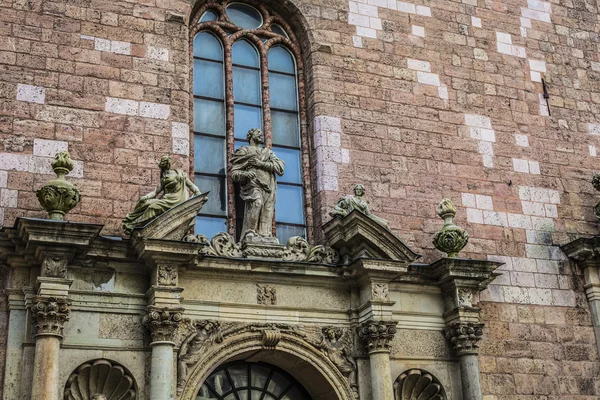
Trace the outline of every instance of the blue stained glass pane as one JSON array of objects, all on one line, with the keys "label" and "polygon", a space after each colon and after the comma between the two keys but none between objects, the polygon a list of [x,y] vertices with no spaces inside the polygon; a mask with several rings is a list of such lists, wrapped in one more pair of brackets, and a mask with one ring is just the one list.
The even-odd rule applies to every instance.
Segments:
[{"label": "blue stained glass pane", "polygon": [[255,47],[246,40],[238,40],[232,47],[232,60],[233,64],[242,65],[250,67],[259,67],[259,56],[257,51]]},{"label": "blue stained glass pane", "polygon": [[209,240],[213,237],[218,233],[227,231],[227,220],[224,218],[217,218],[198,216],[197,218],[196,216],[195,231],[196,234],[202,234],[206,236]]},{"label": "blue stained glass pane", "polygon": [[262,130],[262,113],[261,108],[236,104],[234,107],[234,138],[245,140],[249,130],[253,128],[258,128]]},{"label": "blue stained glass pane", "polygon": [[223,49],[220,42],[213,34],[206,32],[201,32],[196,35],[194,39],[193,50],[194,56],[199,57],[220,61],[224,60],[223,59]]},{"label": "blue stained glass pane", "polygon": [[286,184],[277,184],[277,197],[275,206],[276,210],[276,222],[298,224],[304,224],[303,187],[284,185]]},{"label": "blue stained glass pane", "polygon": [[295,236],[306,237],[306,231],[305,227],[301,227],[297,226],[289,225],[276,224],[276,235],[280,242],[281,243],[285,244],[291,237]]},{"label": "blue stained glass pane", "polygon": [[212,176],[195,175],[195,184],[203,193],[210,191],[206,204],[202,207],[201,212],[203,214],[218,215],[226,216],[227,192],[225,184],[225,178],[211,177]]},{"label": "blue stained glass pane", "polygon": [[194,99],[194,131],[197,132],[212,134],[214,135],[225,136],[225,109],[222,101],[217,101],[201,99]]},{"label": "blue stained glass pane", "polygon": [[269,82],[271,103],[271,107],[287,110],[296,111],[298,102],[296,86],[296,80],[295,76],[291,76],[270,72],[269,75]]},{"label": "blue stained glass pane", "polygon": [[281,182],[292,183],[302,183],[301,176],[300,155],[300,151],[291,149],[279,148],[274,147],[273,149],[278,158],[284,161],[285,165],[284,170],[284,175],[277,179]]},{"label": "blue stained glass pane", "polygon": [[292,113],[271,110],[272,141],[273,145],[282,145],[300,148],[299,122],[297,113]]},{"label": "blue stained glass pane", "polygon": [[202,16],[200,20],[200,22],[204,22],[215,21],[219,18],[215,12],[208,10],[210,11],[206,11]]},{"label": "blue stained glass pane", "polygon": [[271,31],[274,33],[279,34],[283,36],[288,37],[287,33],[280,25],[276,24],[272,24],[271,27]]},{"label": "blue stained glass pane", "polygon": [[235,140],[234,143],[234,151],[238,149],[243,146],[248,145],[248,142],[239,140]]},{"label": "blue stained glass pane", "polygon": [[220,62],[216,62],[194,59],[194,95],[202,96],[220,99],[224,99],[224,79],[223,64]]},{"label": "blue stained glass pane", "polygon": [[295,65],[294,60],[292,54],[288,50],[283,47],[279,46],[275,46],[269,50],[268,58],[269,66],[269,70],[272,71],[285,72],[283,73],[295,74]]},{"label": "blue stained glass pane", "polygon": [[249,6],[235,3],[228,6],[226,10],[228,16],[231,22],[242,28],[247,29],[256,29],[262,25],[262,17],[260,13],[255,9]]},{"label": "blue stained glass pane", "polygon": [[196,172],[225,175],[226,164],[225,139],[202,136],[195,135],[194,140],[194,168]]},{"label": "blue stained glass pane", "polygon": [[260,71],[255,70],[250,70],[245,68],[233,67],[234,101],[248,103],[250,104],[261,105]]}]

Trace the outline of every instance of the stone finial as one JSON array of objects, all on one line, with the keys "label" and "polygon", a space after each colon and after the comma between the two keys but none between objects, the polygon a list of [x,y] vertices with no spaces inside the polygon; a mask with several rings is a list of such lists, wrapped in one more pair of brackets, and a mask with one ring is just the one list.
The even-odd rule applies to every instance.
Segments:
[{"label": "stone finial", "polygon": [[[598,191],[600,191],[600,174],[598,173],[594,173],[593,177],[591,182],[594,188]],[[596,218],[600,220],[600,202],[598,202],[594,207],[594,211]]]},{"label": "stone finial", "polygon": [[457,356],[468,354],[478,354],[479,350],[479,343],[482,338],[484,324],[472,323],[455,323],[445,328],[444,332],[446,337],[452,346]]},{"label": "stone finial", "polygon": [[76,206],[80,200],[80,195],[78,189],[70,182],[64,178],[74,168],[74,164],[66,150],[55,154],[55,159],[52,163],[52,168],[57,177],[49,182],[36,192],[39,201],[42,206],[48,213],[51,220],[63,220],[64,215]]},{"label": "stone finial", "polygon": [[454,224],[453,219],[456,214],[456,208],[450,199],[443,199],[437,207],[437,214],[444,220],[444,224],[440,231],[436,233],[433,239],[433,244],[437,249],[446,253],[449,258],[456,258],[458,254],[466,245],[468,243],[469,237],[468,233],[463,229]]}]

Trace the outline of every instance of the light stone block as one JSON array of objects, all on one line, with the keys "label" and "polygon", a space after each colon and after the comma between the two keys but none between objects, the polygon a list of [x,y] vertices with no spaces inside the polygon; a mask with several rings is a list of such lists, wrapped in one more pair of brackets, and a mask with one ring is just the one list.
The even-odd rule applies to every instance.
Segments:
[{"label": "light stone block", "polygon": [[340,133],[338,132],[326,132],[327,139],[327,143],[329,146],[336,147],[341,147],[341,140]]},{"label": "light stone block", "polygon": [[509,271],[507,270],[512,270],[513,268],[512,258],[507,256],[493,255],[488,255],[487,258],[490,261],[492,261],[504,263],[499,269]]},{"label": "light stone block", "polygon": [[466,210],[467,220],[468,222],[473,223],[482,224],[484,223],[482,210],[471,208],[467,208]]},{"label": "light stone block", "polygon": [[536,268],[538,273],[547,274],[555,274],[553,275],[559,274],[560,270],[560,265],[558,261],[538,259],[539,260],[535,260],[536,264]]},{"label": "light stone block", "polygon": [[17,154],[7,153],[0,153],[0,170],[9,171],[17,171],[24,172],[29,171],[30,167],[31,159],[30,155]]},{"label": "light stone block", "polygon": [[525,28],[532,28],[531,20],[529,18],[521,17],[520,18],[520,25]]},{"label": "light stone block", "polygon": [[366,2],[370,5],[386,8],[387,8],[388,4],[388,1],[386,0],[369,0]]},{"label": "light stone block", "polygon": [[408,59],[407,60],[407,66],[409,69],[426,72],[431,72],[431,66],[429,62],[420,60]]},{"label": "light stone block", "polygon": [[405,2],[399,1],[397,3],[397,10],[408,13],[415,14],[416,14],[416,6],[413,4]]},{"label": "light stone block", "polygon": [[553,232],[555,229],[554,221],[550,218],[540,217],[536,217],[532,216],[531,218],[533,226],[533,229],[537,231],[542,231]]},{"label": "light stone block", "polygon": [[489,129],[492,129],[490,118],[485,116],[474,114],[465,114],[465,124],[469,126],[478,127]]},{"label": "light stone block", "polygon": [[534,275],[535,279],[535,286],[539,288],[555,289],[559,289],[558,279],[556,275],[544,274],[536,274]]},{"label": "light stone block", "polygon": [[545,203],[549,203],[550,201],[549,191],[547,189],[541,188],[531,187],[530,190],[531,196],[531,200],[537,202]]},{"label": "light stone block", "polygon": [[523,213],[527,215],[531,215],[543,217],[546,215],[544,207],[544,204],[539,203],[535,202],[526,201],[522,201],[521,203],[523,211]]},{"label": "light stone block", "polygon": [[526,237],[527,243],[537,244],[538,242],[537,235],[536,231],[531,230],[527,230],[526,233]]},{"label": "light stone block", "polygon": [[85,40],[93,40],[91,41],[95,40],[95,37],[93,36],[85,35],[81,34],[80,37],[80,39]]},{"label": "light stone block", "polygon": [[373,17],[378,17],[378,8],[375,6],[370,5],[366,4],[360,4],[359,2],[358,7],[359,14],[366,16]]},{"label": "light stone block", "polygon": [[531,304],[542,305],[553,305],[553,300],[552,293],[550,289],[535,288],[530,288],[528,289],[530,301]]},{"label": "light stone block", "polygon": [[514,287],[508,286],[504,286],[503,289],[505,302],[510,303],[526,304],[530,303],[530,301],[528,289],[524,288]]},{"label": "light stone block", "polygon": [[531,70],[541,72],[546,72],[546,61],[536,60],[529,59],[529,65]]},{"label": "light stone block", "polygon": [[430,7],[419,5],[417,5],[416,8],[416,14],[419,15],[424,16],[431,17],[431,11]]},{"label": "light stone block", "polygon": [[[481,141],[478,144],[478,152],[486,156],[493,156],[493,145],[491,142]],[[485,161],[485,156],[484,159]]]},{"label": "light stone block", "polygon": [[522,257],[513,257],[512,260],[513,269],[516,271],[529,272],[538,272],[536,261],[535,259],[526,258]]},{"label": "light stone block", "polygon": [[469,131],[470,133],[470,137],[477,140],[481,140],[481,129],[484,129],[482,128],[474,127],[470,127]]},{"label": "light stone block", "polygon": [[496,39],[498,43],[512,44],[512,42],[511,35],[503,32],[496,32]]},{"label": "light stone block", "polygon": [[117,54],[128,55],[132,54],[131,53],[131,43],[119,41],[111,41],[111,46],[110,51]]},{"label": "light stone block", "polygon": [[185,123],[176,122],[172,122],[172,137],[175,138],[185,139],[189,140],[190,131],[189,130],[189,125]]},{"label": "light stone block", "polygon": [[546,246],[543,245],[525,244],[526,254],[528,258],[539,259],[550,259],[550,249]]},{"label": "light stone block", "polygon": [[425,31],[424,27],[415,25],[412,25],[412,34],[415,36],[421,37],[425,37]]},{"label": "light stone block", "polygon": [[382,22],[380,18],[378,18],[370,17],[369,20],[370,24],[370,28],[378,30],[382,30]]},{"label": "light stone block", "polygon": [[520,228],[525,229],[532,229],[532,224],[531,219],[530,217],[525,215],[508,213],[507,215],[508,217],[508,223],[510,227]]},{"label": "light stone block", "polygon": [[100,51],[110,52],[111,50],[111,41],[109,40],[99,38],[95,38],[95,44],[94,42],[95,48],[95,50]]},{"label": "light stone block", "polygon": [[476,195],[476,200],[477,208],[487,210],[493,210],[493,201],[491,196],[483,195]]},{"label": "light stone block", "polygon": [[438,87],[438,95],[441,99],[448,100],[449,98],[448,88],[444,85]]},{"label": "light stone block", "polygon": [[497,49],[499,53],[505,54],[512,55],[512,45],[504,43],[498,42],[497,43]]},{"label": "light stone block", "polygon": [[553,289],[552,291],[553,301],[554,306],[576,307],[576,302],[575,293],[570,290],[559,290]]},{"label": "light stone block", "polygon": [[68,143],[64,141],[51,140],[41,139],[34,139],[33,148],[33,156],[49,157],[53,157],[59,152],[68,150]]},{"label": "light stone block", "polygon": [[593,135],[600,135],[600,124],[593,123],[589,123],[588,126],[588,132]]},{"label": "light stone block", "polygon": [[348,20],[349,24],[354,25],[366,27],[369,27],[369,17],[365,15],[362,15],[350,13],[348,17]]},{"label": "light stone block", "polygon": [[463,193],[461,194],[462,206],[465,207],[476,208],[476,199],[474,194],[468,193]]},{"label": "light stone block", "polygon": [[540,170],[539,162],[535,161],[529,161],[529,170],[531,174],[535,174],[538,175],[541,173]]},{"label": "light stone block", "polygon": [[358,14],[358,2],[353,1],[349,1],[349,12],[351,13]]},{"label": "light stone block", "polygon": [[505,303],[504,294],[501,286],[490,284],[487,289],[480,292],[480,301],[499,302]]},{"label": "light stone block", "polygon": [[137,101],[133,100],[117,98],[107,97],[105,105],[105,112],[120,114],[134,116],[138,115],[139,108],[139,104]]},{"label": "light stone block", "polygon": [[[494,164],[493,163],[493,156],[489,155],[484,155],[482,156],[483,160],[483,166],[487,168],[493,168]],[[483,142],[481,143],[485,143],[487,142]]]},{"label": "light stone block", "polygon": [[396,10],[397,8],[397,0],[387,0],[387,8],[389,9]]},{"label": "light stone block", "polygon": [[494,142],[496,141],[495,134],[494,130],[490,129],[480,128],[481,138],[481,140],[489,142]]},{"label": "light stone block", "polygon": [[511,282],[512,286],[525,287],[535,287],[534,273],[524,272],[518,272],[512,271],[514,272],[510,272]]},{"label": "light stone block", "polygon": [[7,171],[0,171],[0,188],[6,188],[7,186],[8,175]]},{"label": "light stone block", "polygon": [[597,150],[595,146],[591,145],[589,145],[589,152],[590,156],[595,157],[597,156]]},{"label": "light stone block", "polygon": [[538,72],[534,71],[530,71],[530,77],[533,82],[541,82],[541,74]]},{"label": "light stone block", "polygon": [[169,61],[169,50],[166,48],[150,46],[148,46],[147,51],[147,57],[153,59],[164,61]]},{"label": "light stone block", "polygon": [[530,188],[525,186],[520,186],[519,189],[519,198],[522,200],[531,200]]},{"label": "light stone block", "polygon": [[515,172],[525,173],[529,173],[529,164],[527,160],[513,158],[512,160],[513,164],[513,168]]},{"label": "light stone block", "polygon": [[166,104],[162,104],[146,102],[140,102],[140,110],[139,115],[142,117],[157,119],[168,119],[170,115],[170,106]]},{"label": "light stone block", "polygon": [[172,147],[173,152],[176,154],[185,155],[185,156],[189,156],[190,152],[189,145],[189,140],[180,138],[173,138]]},{"label": "light stone block", "polygon": [[472,26],[480,28],[482,28],[482,24],[481,19],[477,17],[471,16],[471,22]]},{"label": "light stone block", "polygon": [[350,162],[350,153],[348,149],[343,148],[341,149],[342,155],[342,163],[347,164],[351,163]]},{"label": "light stone block", "polygon": [[557,206],[553,204],[545,204],[544,207],[546,216],[552,218],[558,218],[558,215]]},{"label": "light stone block", "polygon": [[593,71],[600,71],[600,62],[597,62],[591,61],[590,64]]},{"label": "light stone block", "polygon": [[540,11],[545,11],[544,2],[539,0],[528,0],[527,2],[528,8]]},{"label": "light stone block", "polygon": [[356,36],[356,35],[352,37],[354,47],[361,48],[363,47],[362,39],[360,36]]},{"label": "light stone block", "polygon": [[496,226],[500,226],[507,227],[508,225],[507,216],[505,212],[499,212],[484,210],[483,213],[484,220],[484,224]]},{"label": "light stone block", "polygon": [[0,207],[7,207],[16,208],[18,203],[18,191],[4,188],[0,190]]},{"label": "light stone block", "polygon": [[526,58],[526,51],[524,47],[518,46],[512,46],[512,55],[522,58]]},{"label": "light stone block", "polygon": [[560,204],[560,194],[558,191],[549,189],[551,190],[547,190],[549,201],[549,203],[556,204]]},{"label": "light stone block", "polygon": [[424,72],[418,71],[417,74],[417,81],[422,84],[437,86],[441,86],[440,85],[439,75],[431,73]]},{"label": "light stone block", "polygon": [[339,117],[323,116],[317,116],[314,120],[315,131],[319,131],[336,132],[341,133],[341,120]]},{"label": "light stone block", "polygon": [[526,135],[519,134],[515,134],[515,138],[516,144],[522,147],[529,147],[528,136]]},{"label": "light stone block", "polygon": [[16,98],[18,101],[31,102],[31,103],[44,104],[45,102],[45,88],[40,86],[36,86],[23,84],[17,84],[17,91]]}]

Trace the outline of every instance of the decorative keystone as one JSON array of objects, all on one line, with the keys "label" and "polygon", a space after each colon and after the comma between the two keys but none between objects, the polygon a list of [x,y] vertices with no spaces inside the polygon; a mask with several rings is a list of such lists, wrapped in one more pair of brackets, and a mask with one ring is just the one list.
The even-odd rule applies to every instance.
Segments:
[{"label": "decorative keystone", "polygon": [[370,353],[375,352],[390,352],[391,343],[397,330],[396,326],[398,322],[390,321],[380,321],[370,320],[363,323],[359,328],[359,338],[365,343],[367,351]]},{"label": "decorative keystone", "polygon": [[456,323],[445,328],[445,334],[457,356],[469,354],[478,354],[479,350],[479,343],[482,337],[484,324],[468,323]]},{"label": "decorative keystone", "polygon": [[34,322],[35,332],[36,336],[57,336],[62,338],[64,323],[69,320],[70,308],[70,301],[67,299],[55,298],[35,297],[30,307],[30,309]]},{"label": "decorative keystone", "polygon": [[73,209],[80,202],[80,195],[78,189],[70,182],[64,178],[74,168],[74,164],[67,150],[56,154],[52,167],[57,177],[35,192],[42,207],[48,212],[49,219],[61,221],[66,213]]},{"label": "decorative keystone", "polygon": [[[594,173],[592,180],[592,184],[594,188],[598,191],[600,191],[600,174],[596,173]],[[594,207],[594,211],[596,218],[600,220],[600,202],[598,202]]]},{"label": "decorative keystone", "polygon": [[454,224],[453,219],[456,214],[456,208],[450,199],[443,199],[437,207],[437,214],[444,220],[444,224],[440,231],[436,233],[433,239],[433,244],[437,249],[446,253],[449,258],[456,258],[458,254],[466,245],[468,243],[469,237],[468,233],[463,229]]},{"label": "decorative keystone", "polygon": [[174,334],[183,319],[182,314],[184,310],[183,308],[158,308],[154,306],[149,306],[146,314],[143,319],[143,325],[150,330],[152,342],[172,342]]}]

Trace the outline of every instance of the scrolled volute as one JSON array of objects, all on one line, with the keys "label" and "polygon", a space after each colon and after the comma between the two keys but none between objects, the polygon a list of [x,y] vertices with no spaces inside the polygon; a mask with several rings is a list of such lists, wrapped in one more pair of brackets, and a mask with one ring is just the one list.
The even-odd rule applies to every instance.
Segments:
[{"label": "scrolled volute", "polygon": [[70,308],[70,300],[62,298],[48,297],[36,297],[30,306],[30,310],[34,321],[35,332],[36,336],[46,335],[62,337],[64,323],[69,320]]},{"label": "scrolled volute", "polygon": [[159,342],[163,341],[172,342],[175,331],[179,326],[183,320],[183,308],[160,308],[153,306],[149,306],[146,313],[143,318],[143,324],[150,332],[152,342]]},{"label": "scrolled volute", "polygon": [[484,324],[474,323],[455,323],[445,328],[444,332],[446,337],[452,345],[453,349],[457,355],[472,354],[478,354],[479,348],[479,343],[482,338]]},{"label": "scrolled volute", "polygon": [[368,352],[375,352],[390,351],[391,343],[397,330],[395,321],[380,321],[370,320],[365,322],[360,326],[358,331],[360,339],[365,345]]}]

